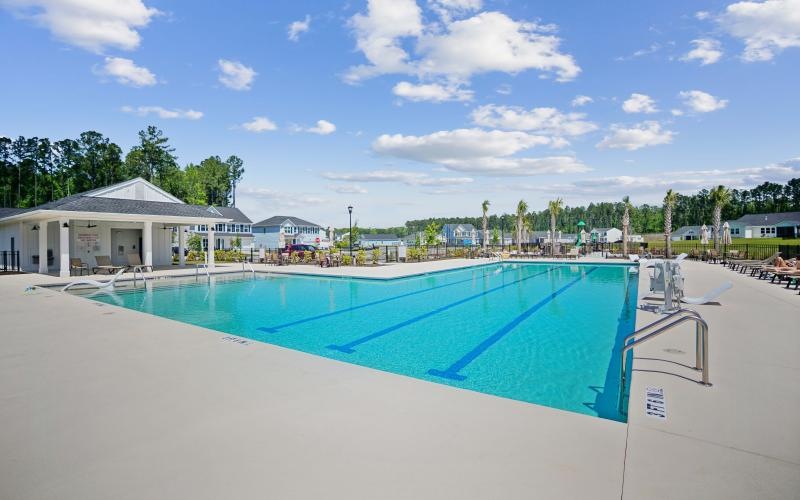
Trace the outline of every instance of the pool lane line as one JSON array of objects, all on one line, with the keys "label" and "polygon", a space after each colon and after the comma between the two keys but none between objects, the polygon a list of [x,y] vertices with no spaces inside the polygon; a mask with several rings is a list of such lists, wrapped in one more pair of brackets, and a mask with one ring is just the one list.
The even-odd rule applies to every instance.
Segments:
[{"label": "pool lane line", "polygon": [[430,317],[462,304],[527,280],[550,272],[555,268],[551,266],[546,270],[484,291],[467,297],[411,318],[355,340],[343,345],[332,344],[325,347],[349,354],[355,352],[354,347],[374,339],[388,334],[399,329]]},{"label": "pool lane line", "polygon": [[430,369],[427,373],[431,375],[454,380],[464,380],[466,376],[459,374],[459,372],[520,324],[546,305],[553,301],[557,296],[563,293],[576,284],[584,279],[589,274],[597,269],[597,267],[592,267],[588,271],[577,278],[571,281],[535,304],[508,323],[499,329],[454,363],[444,370]]},{"label": "pool lane line", "polygon": [[[281,329],[313,321],[330,317],[336,315],[361,309],[381,304],[419,294],[473,281],[477,278],[472,277],[471,278],[432,287],[382,299],[364,304],[321,314],[282,324],[270,327],[258,327],[257,330],[272,333],[276,333]],[[511,270],[515,270],[517,268],[508,265],[506,269],[502,269],[501,275]],[[491,277],[496,274],[492,273],[483,273],[479,278],[483,278],[487,276]]]}]

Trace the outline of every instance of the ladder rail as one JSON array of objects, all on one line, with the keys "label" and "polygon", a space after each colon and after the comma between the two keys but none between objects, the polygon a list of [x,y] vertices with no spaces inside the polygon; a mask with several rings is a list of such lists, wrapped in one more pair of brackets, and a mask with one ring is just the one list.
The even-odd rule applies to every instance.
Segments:
[{"label": "ladder rail", "polygon": [[[696,341],[696,364],[695,369],[702,372],[702,385],[707,386],[711,386],[709,379],[708,354],[708,326],[706,321],[696,313],[693,315],[683,316],[665,324],[657,329],[627,345],[624,345],[621,353],[620,380],[618,407],[620,413],[627,413],[623,411],[625,391],[627,385],[626,362],[626,356],[628,351],[686,322],[693,322],[697,325],[696,330],[699,334]],[[663,318],[655,324],[664,323]],[[640,330],[637,334],[651,326],[651,325]]]}]

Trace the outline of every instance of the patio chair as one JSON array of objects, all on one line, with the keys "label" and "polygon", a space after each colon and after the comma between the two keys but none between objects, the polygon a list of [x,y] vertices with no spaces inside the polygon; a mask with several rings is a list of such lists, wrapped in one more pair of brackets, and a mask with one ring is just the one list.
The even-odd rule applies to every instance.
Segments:
[{"label": "patio chair", "polygon": [[131,253],[127,255],[128,265],[133,268],[133,272],[136,273],[136,272],[143,273],[146,271],[149,272],[153,272],[153,265],[144,265],[141,261],[141,259],[138,253]]},{"label": "patio chair", "polygon": [[95,274],[103,271],[110,275],[115,273],[119,271],[120,269],[125,270],[127,266],[115,266],[111,261],[110,256],[97,255],[95,258],[96,262],[96,266],[92,268],[92,273]]},{"label": "patio chair", "polygon": [[81,285],[93,286],[102,289],[106,288],[113,289],[115,285],[116,280],[125,272],[126,268],[122,266],[110,280],[106,281],[100,281],[89,279],[83,279],[74,281],[68,284],[61,289],[61,291],[65,291],[74,286]]},{"label": "patio chair", "polygon": [[724,292],[732,288],[733,284],[730,282],[725,282],[720,286],[708,292],[704,295],[700,297],[681,297],[681,301],[688,304],[699,305],[715,302]]},{"label": "patio chair", "polygon": [[88,264],[82,262],[81,258],[70,258],[70,275],[72,276],[74,272],[78,272],[82,276],[84,271],[88,276],[89,270]]}]

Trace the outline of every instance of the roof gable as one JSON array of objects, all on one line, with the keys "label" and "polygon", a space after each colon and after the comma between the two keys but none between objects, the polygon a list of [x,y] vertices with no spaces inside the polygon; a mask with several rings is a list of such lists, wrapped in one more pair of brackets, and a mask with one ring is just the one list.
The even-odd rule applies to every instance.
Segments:
[{"label": "roof gable", "polygon": [[319,228],[323,226],[295,217],[278,215],[263,220],[253,225],[261,228],[262,227],[281,226],[288,222],[295,226],[307,226]]},{"label": "roof gable", "polygon": [[180,199],[140,177],[83,193],[82,196],[98,198],[106,198],[121,199],[143,201],[150,201],[185,204]]}]

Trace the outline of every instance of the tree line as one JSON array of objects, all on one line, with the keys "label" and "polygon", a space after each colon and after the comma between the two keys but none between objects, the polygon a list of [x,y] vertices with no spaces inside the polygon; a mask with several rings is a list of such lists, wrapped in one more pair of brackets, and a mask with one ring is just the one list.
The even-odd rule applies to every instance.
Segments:
[{"label": "tree line", "polygon": [[244,172],[243,161],[233,154],[224,160],[219,156],[210,156],[198,164],[188,163],[182,169],[167,136],[157,127],[150,126],[138,133],[138,143],[125,154],[119,146],[99,132],[88,130],[75,139],[53,140],[46,138],[20,136],[16,139],[0,136],[0,207],[28,208],[82,192],[103,187],[137,177],[141,177],[190,204],[223,206],[235,205],[235,189]]},{"label": "tree line", "polygon": [[[631,231],[635,233],[664,233],[664,206],[651,204],[631,205],[622,200],[618,202],[599,202],[577,207],[563,206],[555,215],[555,227],[559,230],[571,233],[577,232],[578,221],[585,221],[587,229],[605,227],[622,227],[627,205]],[[722,208],[720,216],[724,220],[737,219],[745,214],[800,211],[800,178],[794,178],[783,184],[767,182],[748,190],[729,189],[730,199]],[[676,193],[671,215],[671,228],[675,229],[683,226],[709,224],[713,223],[715,204],[711,190],[704,189],[695,194],[685,195]],[[473,224],[479,231],[483,226],[483,216],[469,217],[444,217],[410,220],[406,222],[403,233],[407,234],[421,232],[432,222],[438,224]],[[545,231],[551,228],[551,209],[547,208],[541,211],[528,211],[526,205],[522,218],[526,231]],[[515,234],[518,229],[519,213],[487,214],[487,226],[492,229],[503,229],[508,233]],[[401,232],[396,230],[401,228],[387,228],[386,232]],[[375,232],[385,232],[381,228]]]}]

